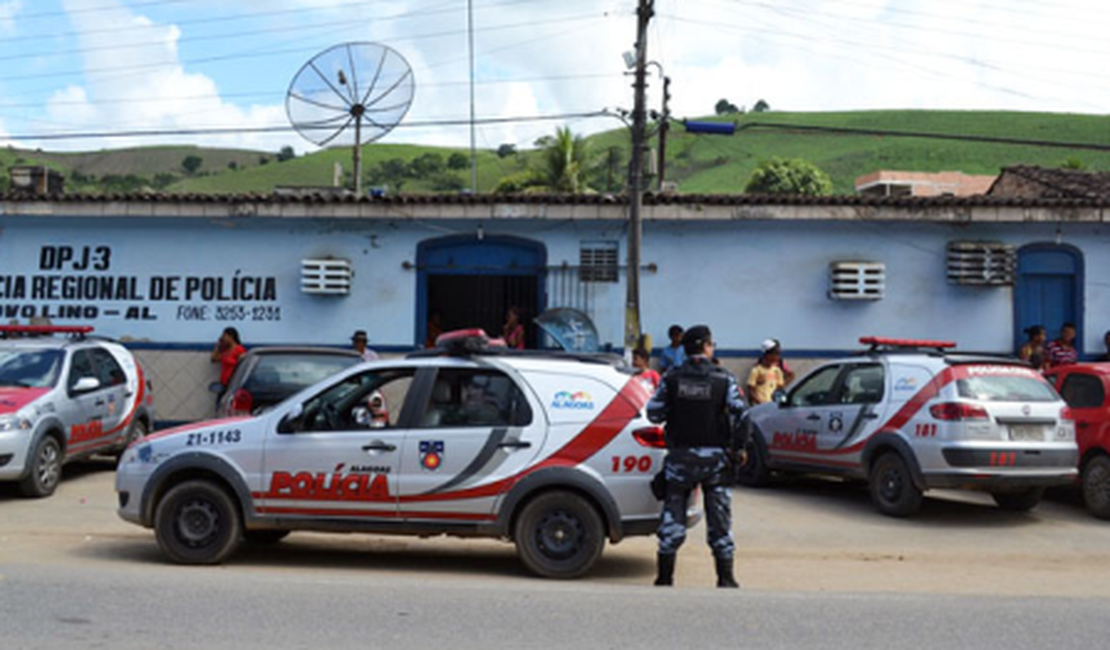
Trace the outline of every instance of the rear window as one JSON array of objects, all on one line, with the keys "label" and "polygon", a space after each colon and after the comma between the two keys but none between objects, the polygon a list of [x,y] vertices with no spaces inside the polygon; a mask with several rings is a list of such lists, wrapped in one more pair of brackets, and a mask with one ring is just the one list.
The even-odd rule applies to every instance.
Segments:
[{"label": "rear window", "polygon": [[1031,371],[1021,368],[1016,368],[1011,371],[1003,370],[1004,374],[977,374],[972,370],[972,376],[956,381],[960,397],[989,402],[1052,402],[1060,399],[1055,391],[1048,382]]},{"label": "rear window", "polygon": [[326,378],[361,362],[360,358],[351,356],[329,355],[297,354],[293,355],[262,355],[245,384],[246,389],[253,392],[263,392],[273,390],[298,390],[314,384]]}]

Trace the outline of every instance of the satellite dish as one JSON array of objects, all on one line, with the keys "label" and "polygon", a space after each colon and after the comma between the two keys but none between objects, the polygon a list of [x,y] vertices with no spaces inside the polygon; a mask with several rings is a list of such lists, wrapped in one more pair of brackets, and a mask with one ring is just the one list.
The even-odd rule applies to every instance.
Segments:
[{"label": "satellite dish", "polygon": [[293,126],[301,136],[319,146],[352,145],[356,195],[361,195],[361,145],[378,140],[393,130],[406,114],[414,98],[415,82],[411,67],[402,55],[388,46],[375,43],[363,42],[338,45],[319,53],[301,68],[291,82],[286,99],[287,114]]}]

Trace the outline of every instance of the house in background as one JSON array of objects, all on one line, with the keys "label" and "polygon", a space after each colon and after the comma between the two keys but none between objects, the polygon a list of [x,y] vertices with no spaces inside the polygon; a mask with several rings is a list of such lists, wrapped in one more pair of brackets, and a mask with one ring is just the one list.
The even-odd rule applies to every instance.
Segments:
[{"label": "house in background", "polygon": [[1110,197],[1110,172],[1090,172],[1059,168],[1048,168],[1032,166],[1013,166],[1005,168],[986,193],[992,196],[1037,199],[1077,199],[1104,200]]},{"label": "house in background", "polygon": [[936,173],[881,170],[873,173],[858,177],[855,181],[856,192],[864,195],[894,197],[928,197],[951,196],[962,197],[986,194],[998,177],[987,175],[970,175],[959,172],[942,172]]}]

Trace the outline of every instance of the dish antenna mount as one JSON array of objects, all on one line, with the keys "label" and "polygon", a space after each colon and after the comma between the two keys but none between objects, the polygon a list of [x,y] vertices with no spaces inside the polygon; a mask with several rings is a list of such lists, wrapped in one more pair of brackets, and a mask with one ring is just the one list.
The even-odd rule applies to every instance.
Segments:
[{"label": "dish antenna mount", "polygon": [[402,55],[388,46],[367,42],[356,42],[334,46],[316,55],[299,70],[291,82],[286,99],[286,111],[292,125],[301,136],[321,147],[352,144],[355,193],[361,197],[361,146],[382,138],[397,126],[409,110],[414,96],[415,82],[411,67]]}]

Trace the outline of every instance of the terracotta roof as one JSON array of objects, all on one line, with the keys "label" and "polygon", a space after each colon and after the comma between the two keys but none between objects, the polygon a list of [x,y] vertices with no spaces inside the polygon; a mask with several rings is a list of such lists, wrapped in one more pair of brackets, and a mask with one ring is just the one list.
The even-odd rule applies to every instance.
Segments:
[{"label": "terracotta roof", "polygon": [[1000,197],[1005,190],[1001,188],[1007,174],[1038,184],[1042,187],[1037,198],[1050,199],[1084,199],[1103,202],[1110,201],[1110,172],[1090,172],[1066,169],[1019,165],[1003,168],[1002,174],[987,194]]}]

